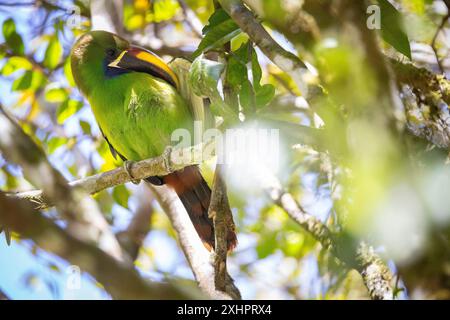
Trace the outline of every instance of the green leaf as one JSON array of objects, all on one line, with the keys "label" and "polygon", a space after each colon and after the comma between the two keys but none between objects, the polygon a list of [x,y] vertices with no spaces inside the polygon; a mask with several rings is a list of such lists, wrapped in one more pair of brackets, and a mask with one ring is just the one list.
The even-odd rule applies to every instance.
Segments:
[{"label": "green leaf", "polygon": [[82,108],[83,104],[79,101],[70,99],[67,99],[59,106],[56,113],[57,119],[57,123],[59,124],[63,124],[69,117],[73,115]]},{"label": "green leaf", "polygon": [[47,79],[43,73],[39,70],[34,70],[32,76],[31,89],[36,90],[40,88],[45,84]]},{"label": "green leaf", "polygon": [[125,208],[128,208],[128,201],[130,194],[129,190],[123,185],[119,185],[119,186],[114,187],[112,195],[114,200],[120,205]]},{"label": "green leaf", "polygon": [[48,153],[52,154],[60,147],[66,144],[67,143],[67,139],[62,137],[52,137],[47,143],[47,145]]},{"label": "green leaf", "polygon": [[10,18],[4,21],[2,28],[3,34],[5,41],[14,53],[18,55],[23,55],[24,53],[24,44],[21,36],[16,32],[16,28],[14,20]]},{"label": "green leaf", "polygon": [[55,264],[51,262],[49,262],[48,265],[49,269],[58,273],[62,272],[61,271],[59,267]]},{"label": "green leaf", "polygon": [[31,89],[35,90],[41,87],[45,82],[45,78],[41,71],[35,70],[37,71],[33,71],[27,70],[25,73],[14,81],[12,87],[11,86],[12,91],[21,91],[29,89]]},{"label": "green leaf", "polygon": [[79,124],[82,129],[83,133],[88,134],[92,133],[91,132],[91,128],[90,124],[87,121],[81,120],[80,119]]},{"label": "green leaf", "polygon": [[194,93],[199,96],[210,98],[211,102],[210,108],[214,115],[221,116],[227,119],[231,119],[236,120],[238,116],[229,106],[225,104],[221,97],[217,88],[218,81],[219,81],[224,68],[224,64],[206,59],[205,60],[202,55],[197,57],[191,65],[189,72],[188,81]]},{"label": "green leaf", "polygon": [[236,88],[242,84],[242,83],[248,79],[247,64],[248,60],[248,51],[249,41],[243,44],[235,51],[233,53],[228,60],[226,72],[227,72],[226,76],[226,80],[228,84]]},{"label": "green leaf", "polygon": [[22,91],[30,88],[32,81],[32,76],[33,72],[31,71],[26,71],[25,73],[14,81],[11,88],[12,91]]},{"label": "green leaf", "polygon": [[63,51],[62,47],[59,41],[58,40],[57,36],[54,36],[49,42],[47,49],[46,49],[43,63],[46,67],[50,69],[54,69],[60,62],[62,57]]},{"label": "green leaf", "polygon": [[63,68],[64,74],[68,82],[71,87],[75,87],[75,83],[72,72],[71,68],[70,55],[66,60]]},{"label": "green leaf", "polygon": [[3,76],[8,76],[17,71],[21,69],[30,70],[32,69],[32,64],[26,58],[14,56],[14,57],[9,58],[5,64],[1,72]]},{"label": "green leaf", "polygon": [[48,90],[45,94],[45,98],[48,102],[52,102],[54,103],[58,102],[62,102],[66,100],[68,96],[68,94],[66,90],[62,88],[55,88]]},{"label": "green leaf", "polygon": [[12,18],[8,18],[10,19],[5,20],[2,27],[3,35],[5,39],[6,39],[16,32],[16,28],[14,20]]},{"label": "green leaf", "polygon": [[202,29],[202,34],[205,35],[213,28],[225,21],[231,19],[229,15],[226,12],[226,11],[220,8],[213,13],[208,20],[208,24]]},{"label": "green leaf", "polygon": [[171,19],[176,15],[180,8],[180,7],[178,2],[173,0],[160,0],[158,1],[154,1],[153,6],[154,15],[153,16],[153,21],[157,23],[164,21],[170,20]]},{"label": "green leaf", "polygon": [[381,33],[384,40],[398,51],[410,59],[411,59],[411,50],[409,40],[403,28],[402,21],[402,16],[391,3],[387,0],[377,0],[380,6],[381,12]]},{"label": "green leaf", "polygon": [[425,0],[402,0],[402,7],[406,8],[411,11],[417,14],[422,15],[425,13],[425,6],[427,1]]},{"label": "green leaf", "polygon": [[2,60],[6,55],[6,49],[4,47],[0,47],[0,60]]},{"label": "green leaf", "polygon": [[252,77],[253,75],[253,85],[255,93],[255,98],[256,102],[255,103],[258,108],[261,108],[267,105],[273,98],[275,94],[275,87],[270,84],[261,85],[260,83],[262,78],[262,70],[259,63],[257,54],[253,47],[251,47]]},{"label": "green leaf", "polygon": [[7,40],[8,45],[9,45],[14,53],[18,55],[23,55],[24,53],[24,44],[22,38],[18,33],[15,33],[11,35]]},{"label": "green leaf", "polygon": [[229,58],[226,70],[226,80],[228,84],[234,87],[241,85],[244,81],[248,79],[247,67],[236,57],[233,56]]},{"label": "green leaf", "polygon": [[[226,13],[218,13],[217,12],[210,17],[209,23],[204,29],[204,37],[200,43],[197,49],[193,54],[193,58],[198,57],[201,53],[221,46],[227,42],[240,33],[240,30],[237,24],[227,15],[225,16]],[[223,10],[221,9],[217,11]]]}]

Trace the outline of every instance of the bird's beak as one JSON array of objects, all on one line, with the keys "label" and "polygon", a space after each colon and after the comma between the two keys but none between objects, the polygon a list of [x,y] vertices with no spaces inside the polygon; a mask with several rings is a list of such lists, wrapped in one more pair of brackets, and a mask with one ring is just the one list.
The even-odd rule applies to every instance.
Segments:
[{"label": "bird's beak", "polygon": [[108,65],[110,67],[119,68],[139,72],[145,72],[162,79],[166,81],[178,89],[179,83],[177,76],[163,60],[155,54],[150,51],[140,48],[131,46],[129,49],[122,51],[116,59]]}]

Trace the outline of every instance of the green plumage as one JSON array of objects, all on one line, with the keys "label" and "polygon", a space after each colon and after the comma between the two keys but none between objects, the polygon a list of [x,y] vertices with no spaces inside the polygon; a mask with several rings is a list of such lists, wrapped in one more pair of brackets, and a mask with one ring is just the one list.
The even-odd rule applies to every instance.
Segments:
[{"label": "green plumage", "polygon": [[[128,159],[135,160],[153,157],[162,154],[165,147],[171,144],[170,137],[172,132],[179,128],[189,128],[192,123],[192,119],[187,105],[171,85],[144,73],[130,73],[106,80],[94,90],[88,98],[95,116],[104,134],[117,151]],[[105,96],[105,92],[111,93]]]},{"label": "green plumage", "polygon": [[[77,42],[72,50],[71,61],[72,71],[76,84],[88,100],[101,130],[114,152],[119,153],[122,158],[129,160],[139,160],[162,155],[167,146],[177,144],[179,141],[172,141],[171,137],[176,129],[188,129],[192,138],[194,124],[191,109],[178,92],[177,87],[186,94],[186,82],[180,83],[173,71],[159,58],[150,52],[129,45],[127,41],[113,34],[102,31],[93,31],[82,36]],[[190,166],[162,177],[151,177],[145,180],[151,183],[168,185],[176,192],[187,211],[192,222],[200,238],[208,249],[214,248],[214,231],[213,222],[208,213],[211,194],[211,190],[201,175],[197,166]],[[204,110],[194,107],[202,102],[201,98],[187,95],[193,103],[192,111],[198,117],[204,119]],[[228,232],[228,249],[233,248],[236,244],[236,236],[233,229]],[[183,148],[194,141],[183,141]]]},{"label": "green plumage", "polygon": [[109,76],[105,74],[105,50],[115,47],[120,50],[128,47],[128,43],[118,37],[106,32],[92,32],[83,36],[74,48],[72,55],[72,68],[75,80],[77,84],[87,98],[97,121],[106,138],[116,151],[129,160],[138,160],[157,156],[163,153],[165,147],[171,144],[170,138],[172,133],[175,129],[182,128],[192,130],[193,118],[186,103],[173,86],[165,81],[146,73],[140,72],[132,72]]}]

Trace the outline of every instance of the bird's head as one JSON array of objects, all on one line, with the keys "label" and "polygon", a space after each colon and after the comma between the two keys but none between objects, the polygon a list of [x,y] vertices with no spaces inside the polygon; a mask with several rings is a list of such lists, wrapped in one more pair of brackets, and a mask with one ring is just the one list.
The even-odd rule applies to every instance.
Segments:
[{"label": "bird's head", "polygon": [[104,31],[91,31],[81,36],[72,49],[71,56],[71,63],[72,71],[76,83],[85,95],[89,93],[90,84],[95,85],[95,82],[108,80],[110,78],[116,77],[129,72],[143,72],[164,80],[176,87],[178,86],[178,80],[176,76],[167,64],[155,54],[142,48],[130,45],[128,41],[112,33]]}]

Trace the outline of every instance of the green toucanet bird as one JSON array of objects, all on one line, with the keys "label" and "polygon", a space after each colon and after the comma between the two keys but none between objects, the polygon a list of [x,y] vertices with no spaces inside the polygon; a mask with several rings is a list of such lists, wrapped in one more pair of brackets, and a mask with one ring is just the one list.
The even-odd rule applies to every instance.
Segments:
[{"label": "green toucanet bird", "polygon": [[[173,131],[179,128],[186,128],[192,132],[194,120],[186,101],[182,98],[177,89],[180,85],[176,75],[164,61],[153,53],[144,49],[132,46],[127,41],[116,35],[105,31],[92,31],[81,36],[72,49],[71,58],[71,68],[77,86],[88,100],[101,131],[109,145],[114,156],[118,155],[124,160],[136,161],[161,155],[171,143],[170,137]],[[208,209],[212,192],[201,175],[198,166],[190,166],[163,177],[149,177],[145,181],[157,185],[166,184],[175,190],[187,211],[199,236],[207,248],[214,248],[214,233],[213,222],[208,216]],[[228,237],[228,248],[233,248],[236,243],[236,234],[230,230]]]}]

